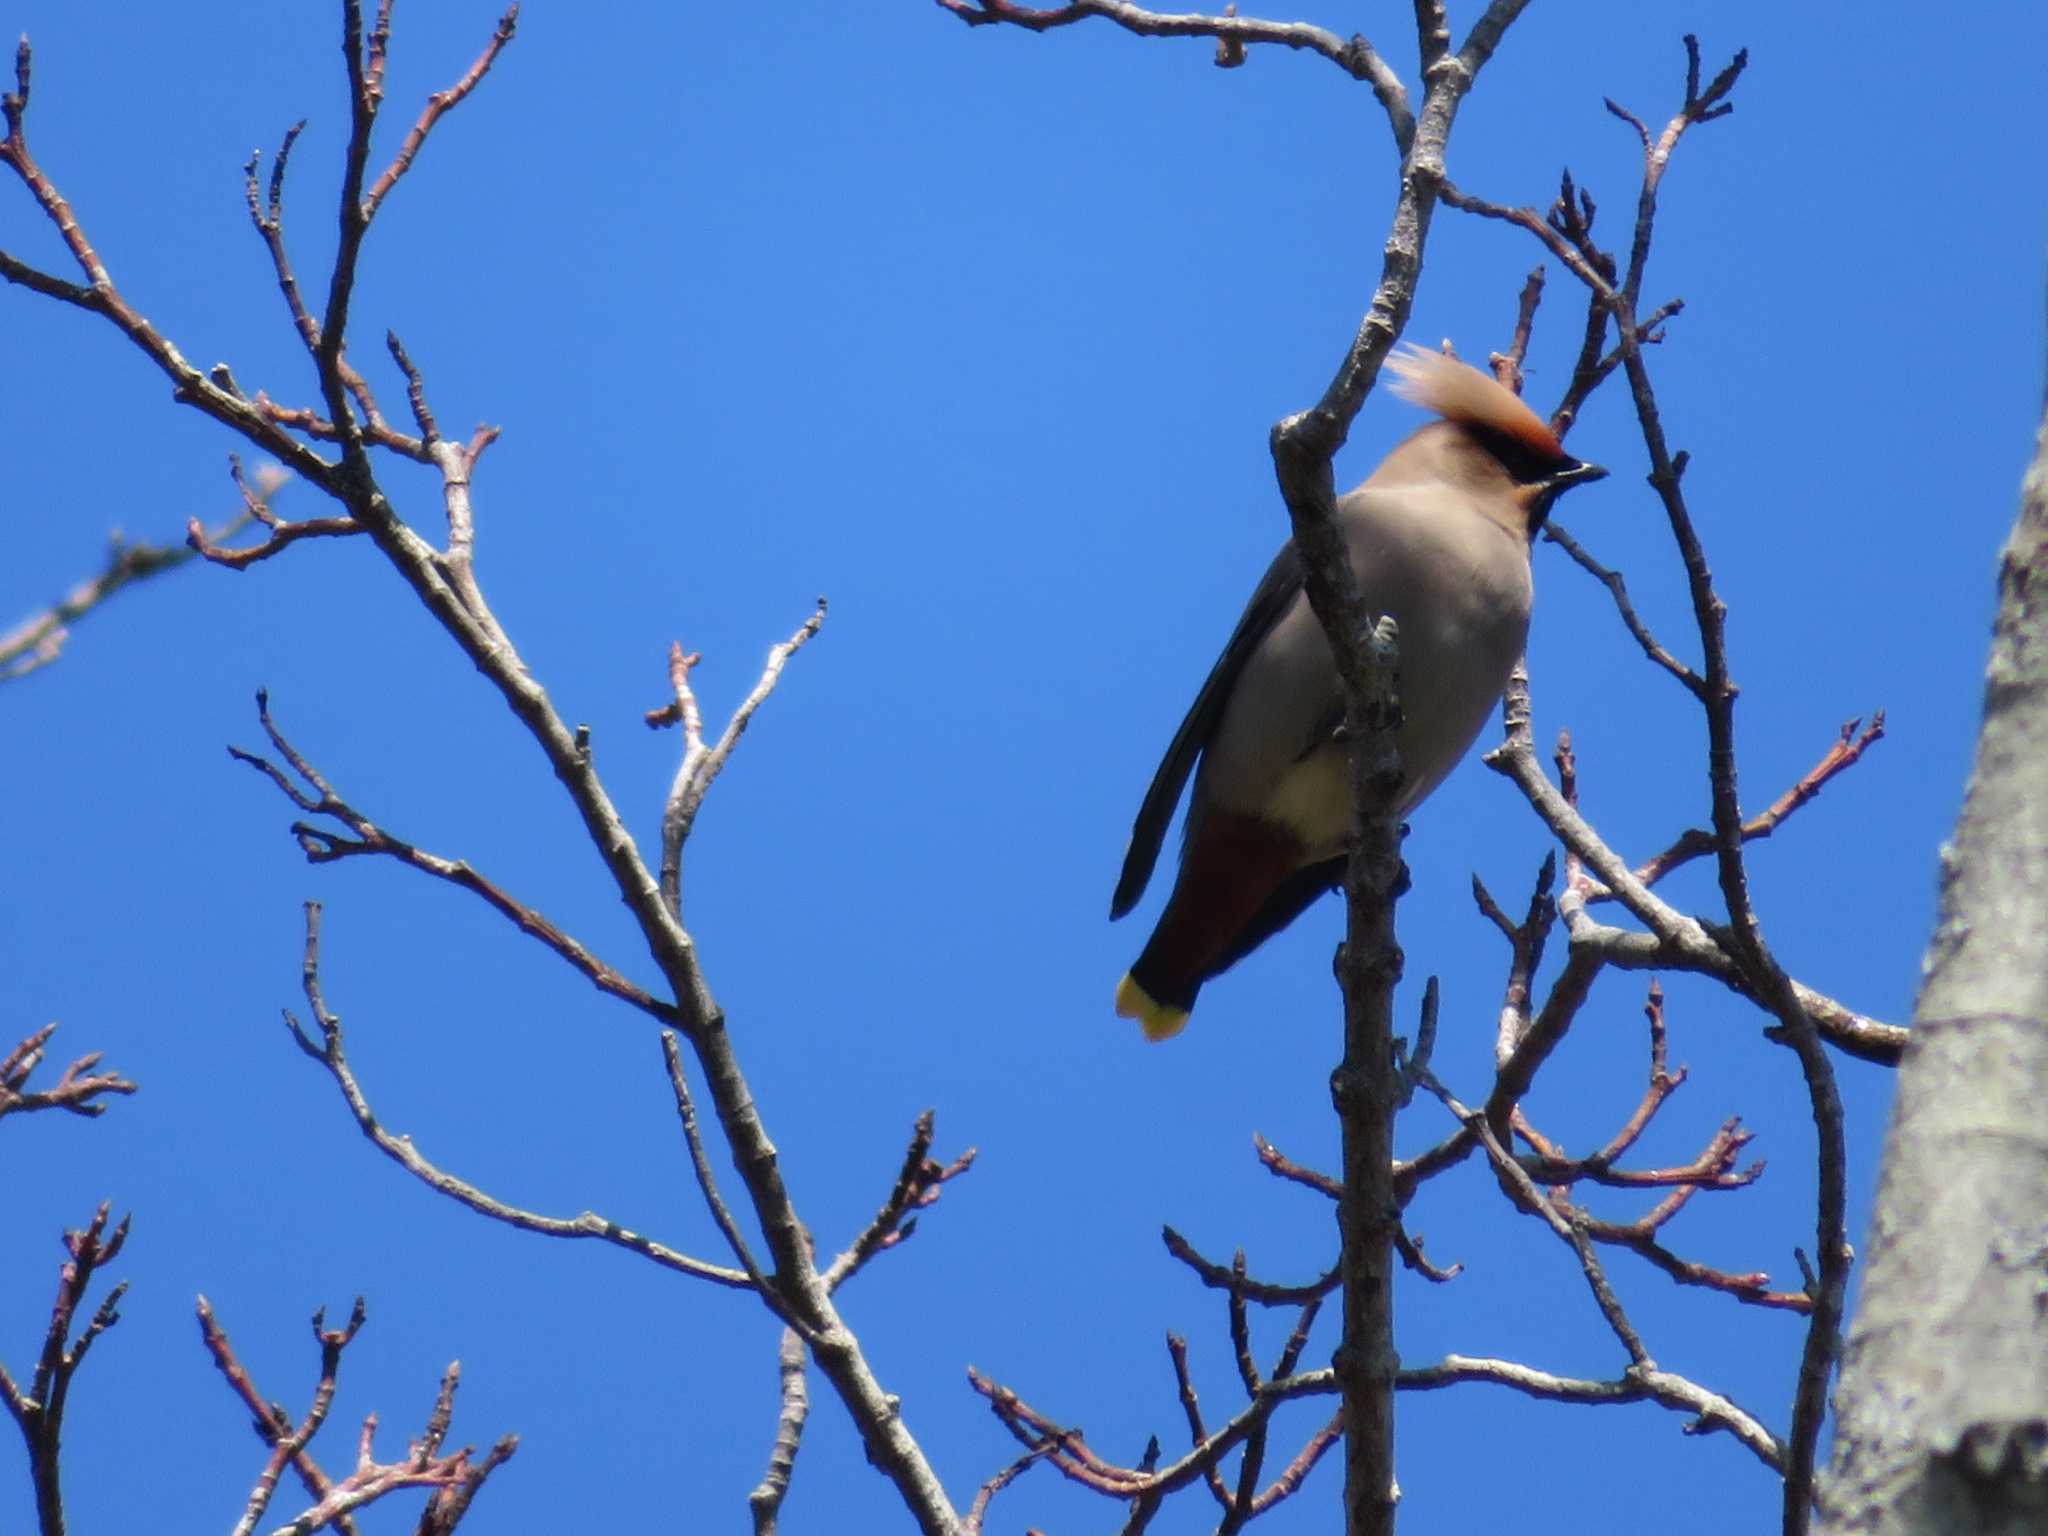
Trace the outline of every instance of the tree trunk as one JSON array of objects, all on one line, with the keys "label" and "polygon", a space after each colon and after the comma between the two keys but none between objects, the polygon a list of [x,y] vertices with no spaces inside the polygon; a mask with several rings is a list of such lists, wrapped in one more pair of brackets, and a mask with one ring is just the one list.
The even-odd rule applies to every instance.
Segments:
[{"label": "tree trunk", "polygon": [[1943,851],[1940,908],[1886,1143],[1863,1294],[1850,1334],[1839,1392],[1836,1455],[1822,1495],[1825,1533],[1897,1536],[1913,1533],[2000,1536],[2048,1532],[2048,418],[2044,418],[2000,571],[2000,594],[1975,766],[1952,844]]}]

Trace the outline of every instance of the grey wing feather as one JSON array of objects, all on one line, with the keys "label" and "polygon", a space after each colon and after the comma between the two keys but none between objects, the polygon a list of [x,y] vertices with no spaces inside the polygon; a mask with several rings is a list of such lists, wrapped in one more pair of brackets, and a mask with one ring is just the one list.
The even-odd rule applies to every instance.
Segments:
[{"label": "grey wing feather", "polygon": [[1273,560],[1169,746],[1149,786],[1138,813],[1111,906],[1111,920],[1122,917],[1137,903],[1151,876],[1177,804],[1197,758],[1213,736],[1233,687],[1247,660],[1293,603],[1303,586],[1302,564],[1291,539]]}]

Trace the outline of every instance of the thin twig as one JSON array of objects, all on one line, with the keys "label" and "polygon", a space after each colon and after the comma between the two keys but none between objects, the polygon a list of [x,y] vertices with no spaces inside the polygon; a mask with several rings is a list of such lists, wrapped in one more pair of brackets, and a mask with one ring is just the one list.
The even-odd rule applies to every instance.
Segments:
[{"label": "thin twig", "polygon": [[809,1343],[816,1335],[792,1313],[776,1279],[764,1274],[737,1222],[719,1190],[698,1125],[675,1034],[665,1031],[661,1037],[661,1046],[679,1122],[702,1197],[750,1285],[788,1329],[796,1330]]},{"label": "thin twig", "polygon": [[1700,697],[1705,685],[1699,676],[1658,641],[1639,617],[1628,595],[1624,577],[1617,571],[1601,564],[1562,526],[1552,521],[1546,523],[1543,536],[1564,550],[1573,561],[1606,586],[1627,629],[1650,660],[1675,678],[1696,697]]},{"label": "thin twig", "polygon": [[1495,1136],[1483,1112],[1468,1110],[1433,1080],[1429,1085],[1453,1115],[1473,1131],[1504,1184],[1520,1207],[1538,1216],[1575,1253],[1600,1312],[1629,1355],[1633,1367],[1650,1365],[1650,1358],[1595,1255],[1582,1216],[1561,1212],[1535,1185]]},{"label": "thin twig", "polygon": [[976,1149],[970,1147],[950,1164],[942,1165],[928,1155],[934,1139],[935,1112],[928,1109],[919,1115],[896,1181],[878,1212],[847,1247],[821,1275],[827,1291],[834,1291],[876,1255],[907,1240],[915,1231],[918,1211],[937,1202],[946,1183],[970,1170],[976,1157]]},{"label": "thin twig", "polygon": [[984,1482],[971,1505],[963,1523],[966,1536],[977,1536],[982,1531],[990,1504],[994,1497],[1031,1467],[1051,1453],[1056,1448],[1057,1442],[1050,1440],[1026,1451]]},{"label": "thin twig", "polygon": [[1514,393],[1521,394],[1524,381],[1523,369],[1531,339],[1534,321],[1544,289],[1546,277],[1544,267],[1539,263],[1529,274],[1518,297],[1517,319],[1507,351],[1489,354],[1488,362],[1497,380]]},{"label": "thin twig", "polygon": [[31,54],[25,38],[16,53],[17,90],[0,98],[8,133],[0,143],[0,162],[14,171],[58,232],[87,281],[85,285],[66,282],[0,252],[0,277],[106,318],[172,381],[176,397],[243,435],[294,472],[325,489],[331,489],[334,466],[273,423],[237,391],[211,379],[190,364],[119,292],[74,210],[36,162],[24,136]]},{"label": "thin twig", "polygon": [[[1191,1445],[1199,1448],[1209,1439],[1189,1365],[1186,1338],[1170,1331],[1166,1334],[1166,1343],[1175,1375],[1179,1398],[1188,1427]],[[1213,1462],[1203,1469],[1203,1482],[1227,1519],[1233,1507],[1233,1496],[1223,1480],[1219,1467]]]},{"label": "thin twig", "polygon": [[1169,1225],[1162,1228],[1162,1238],[1169,1252],[1186,1265],[1210,1288],[1240,1293],[1248,1299],[1266,1306],[1298,1305],[1327,1295],[1340,1284],[1341,1271],[1334,1269],[1314,1281],[1301,1285],[1282,1285],[1253,1280],[1234,1274],[1230,1267],[1216,1264],[1200,1255],[1181,1234]]},{"label": "thin twig", "polygon": [[1049,1440],[1055,1443],[1045,1458],[1068,1478],[1096,1491],[1120,1499],[1170,1494],[1202,1478],[1283,1402],[1306,1396],[1333,1394],[1339,1389],[1334,1372],[1327,1369],[1271,1379],[1263,1385],[1255,1399],[1185,1454],[1169,1464],[1149,1470],[1122,1467],[1100,1458],[1087,1444],[1081,1432],[1060,1427],[1030,1407],[1016,1393],[969,1369],[969,1383],[988,1400],[999,1421],[1028,1449],[1036,1449]]},{"label": "thin twig", "polygon": [[363,200],[365,220],[372,219],[384,200],[413,163],[432,129],[446,113],[454,109],[476,88],[515,33],[520,6],[515,2],[504,12],[484,50],[454,86],[431,94],[418,119],[408,132],[392,162],[370,188]]},{"label": "thin twig", "polygon": [[0,683],[12,682],[37,671],[57,660],[70,636],[70,627],[91,613],[121,590],[184,564],[192,558],[191,550],[176,547],[127,542],[117,534],[110,540],[105,561],[99,571],[38,612],[31,615],[0,636]]},{"label": "thin twig", "polygon": [[600,1240],[633,1252],[669,1270],[737,1289],[754,1289],[754,1282],[746,1273],[688,1257],[588,1210],[576,1218],[549,1217],[511,1206],[435,1166],[420,1154],[409,1137],[391,1133],[375,1114],[346,1060],[340,1019],[325,1006],[319,978],[320,903],[307,901],[303,984],[308,1004],[321,1037],[317,1043],[288,1009],[283,1018],[297,1045],[332,1075],[360,1130],[371,1143],[429,1187],[480,1214],[519,1229],[554,1237]]},{"label": "thin twig", "polygon": [[820,596],[815,612],[789,639],[772,647],[759,679],[731,717],[716,743],[707,747],[702,736],[701,716],[688,678],[699,656],[684,654],[679,644],[672,647],[670,665],[673,704],[647,714],[647,723],[654,728],[679,722],[685,729],[685,749],[663,811],[661,890],[671,912],[681,915],[681,852],[709,789],[726,764],[756,712],[774,690],[787,663],[821,628],[827,612],[826,598]]},{"label": "thin twig", "polygon": [[26,1087],[29,1078],[45,1058],[47,1045],[58,1026],[53,1022],[31,1033],[0,1059],[0,1120],[11,1114],[57,1109],[90,1118],[104,1113],[106,1105],[98,1100],[105,1094],[134,1094],[138,1085],[116,1073],[96,1071],[102,1055],[92,1051],[70,1063],[51,1087],[32,1091]]},{"label": "thin twig", "polygon": [[366,1314],[360,1297],[342,1329],[327,1329],[323,1311],[315,1312],[311,1326],[321,1350],[321,1369],[307,1414],[295,1425],[282,1407],[263,1398],[203,1295],[197,1309],[203,1343],[230,1387],[252,1414],[258,1435],[271,1450],[235,1529],[235,1536],[249,1536],[268,1507],[284,1467],[293,1465],[315,1500],[314,1505],[280,1528],[273,1536],[303,1536],[329,1526],[354,1536],[353,1513],[399,1490],[420,1486],[430,1493],[415,1530],[422,1536],[444,1536],[455,1529],[486,1479],[517,1450],[517,1436],[503,1436],[480,1461],[468,1446],[444,1457],[441,1452],[452,1418],[460,1367],[452,1363],[443,1376],[425,1427],[402,1460],[379,1465],[371,1452],[377,1415],[371,1414],[362,1427],[355,1470],[339,1482],[327,1476],[309,1454],[308,1445],[326,1421],[334,1395],[341,1355],[362,1328]]},{"label": "thin twig", "polygon": [[1782,1471],[1783,1447],[1762,1424],[1724,1397],[1672,1373],[1657,1368],[1632,1369],[1616,1381],[1599,1381],[1562,1377],[1510,1361],[1452,1355],[1432,1366],[1402,1370],[1398,1385],[1404,1390],[1435,1390],[1466,1383],[1482,1382],[1502,1386],[1540,1399],[1592,1406],[1649,1401],[1696,1416],[1687,1433],[1727,1430],[1773,1471]]},{"label": "thin twig", "polygon": [[[197,1297],[197,1313],[203,1343],[232,1391],[242,1400],[260,1437],[268,1445],[275,1445],[279,1437],[289,1432],[292,1425],[279,1406],[264,1398],[236,1356],[205,1295]],[[291,1458],[291,1465],[316,1504],[325,1499],[334,1485],[330,1478],[302,1445]],[[350,1536],[355,1536],[353,1519],[345,1515],[336,1521],[336,1528]],[[321,1313],[315,1313],[315,1335],[323,1332]],[[357,1311],[363,1306],[358,1298]]]},{"label": "thin twig", "polygon": [[1026,6],[1010,0],[936,0],[939,5],[971,27],[1001,23],[1040,33],[1097,16],[1140,36],[1214,38],[1230,52],[1219,51],[1218,63],[1235,68],[1246,45],[1272,45],[1316,53],[1374,89],[1401,144],[1414,132],[1405,86],[1361,34],[1346,40],[1325,29],[1307,23],[1270,21],[1236,15],[1234,5],[1218,16],[1151,12],[1125,0],[1076,0],[1054,7]]},{"label": "thin twig", "polygon": [[[1880,708],[1865,726],[1860,718],[1844,722],[1837,739],[1817,763],[1766,810],[1741,824],[1743,843],[1768,838],[1786,818],[1812,800],[1834,778],[1853,766],[1870,746],[1885,736],[1885,713]],[[1679,867],[1716,849],[1715,833],[1697,828],[1687,830],[1657,855],[1636,868],[1636,877],[1648,888]],[[1589,903],[1611,899],[1605,890],[1596,890],[1588,895]]]},{"label": "thin twig", "polygon": [[336,793],[329,781],[283,734],[270,715],[267,690],[257,690],[258,723],[291,770],[289,774],[264,757],[236,747],[227,748],[230,757],[265,775],[300,811],[336,821],[348,829],[349,837],[305,822],[293,822],[289,829],[310,863],[319,864],[366,856],[386,857],[476,895],[525,934],[555,953],[602,991],[671,1026],[679,1022],[678,1010],[637,986],[538,911],[503,890],[464,861],[449,859],[426,851],[382,829]]},{"label": "thin twig", "polygon": [[110,1204],[102,1202],[85,1228],[62,1234],[67,1260],[61,1267],[50,1319],[26,1389],[0,1365],[0,1396],[23,1437],[28,1460],[39,1536],[63,1536],[66,1530],[60,1476],[60,1445],[70,1386],[95,1340],[120,1320],[119,1305],[127,1288],[126,1281],[111,1288],[74,1340],[71,1329],[96,1272],[119,1256],[131,1226],[126,1215],[109,1235]]}]

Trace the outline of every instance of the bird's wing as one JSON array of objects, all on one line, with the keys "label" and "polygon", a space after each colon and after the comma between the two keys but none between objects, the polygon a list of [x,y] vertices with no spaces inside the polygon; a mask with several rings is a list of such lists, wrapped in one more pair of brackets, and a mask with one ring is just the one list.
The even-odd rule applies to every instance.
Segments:
[{"label": "bird's wing", "polygon": [[1212,739],[1232,689],[1245,664],[1302,590],[1303,576],[1299,555],[1290,539],[1275,557],[1166,751],[1140,806],[1111,906],[1112,920],[1122,917],[1136,904],[1149,880],[1177,804],[1197,758]]}]

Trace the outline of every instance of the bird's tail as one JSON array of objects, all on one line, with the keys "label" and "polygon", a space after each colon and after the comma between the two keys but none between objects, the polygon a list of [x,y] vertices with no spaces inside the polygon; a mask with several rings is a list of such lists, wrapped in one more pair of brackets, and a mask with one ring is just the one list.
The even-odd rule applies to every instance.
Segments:
[{"label": "bird's tail", "polygon": [[[1300,841],[1288,830],[1256,817],[1210,811],[1199,819],[1189,833],[1175,887],[1153,933],[1116,991],[1116,1013],[1139,1022],[1150,1041],[1168,1040],[1184,1028],[1203,983],[1243,955],[1278,926],[1265,920],[1268,903],[1301,862]],[[1295,901],[1285,914],[1290,919],[1304,902]]]},{"label": "bird's tail", "polygon": [[1172,1038],[1184,1028],[1190,1016],[1190,1009],[1157,1001],[1128,971],[1119,982],[1115,995],[1115,1010],[1118,1016],[1138,1021],[1148,1041],[1159,1042]]}]

